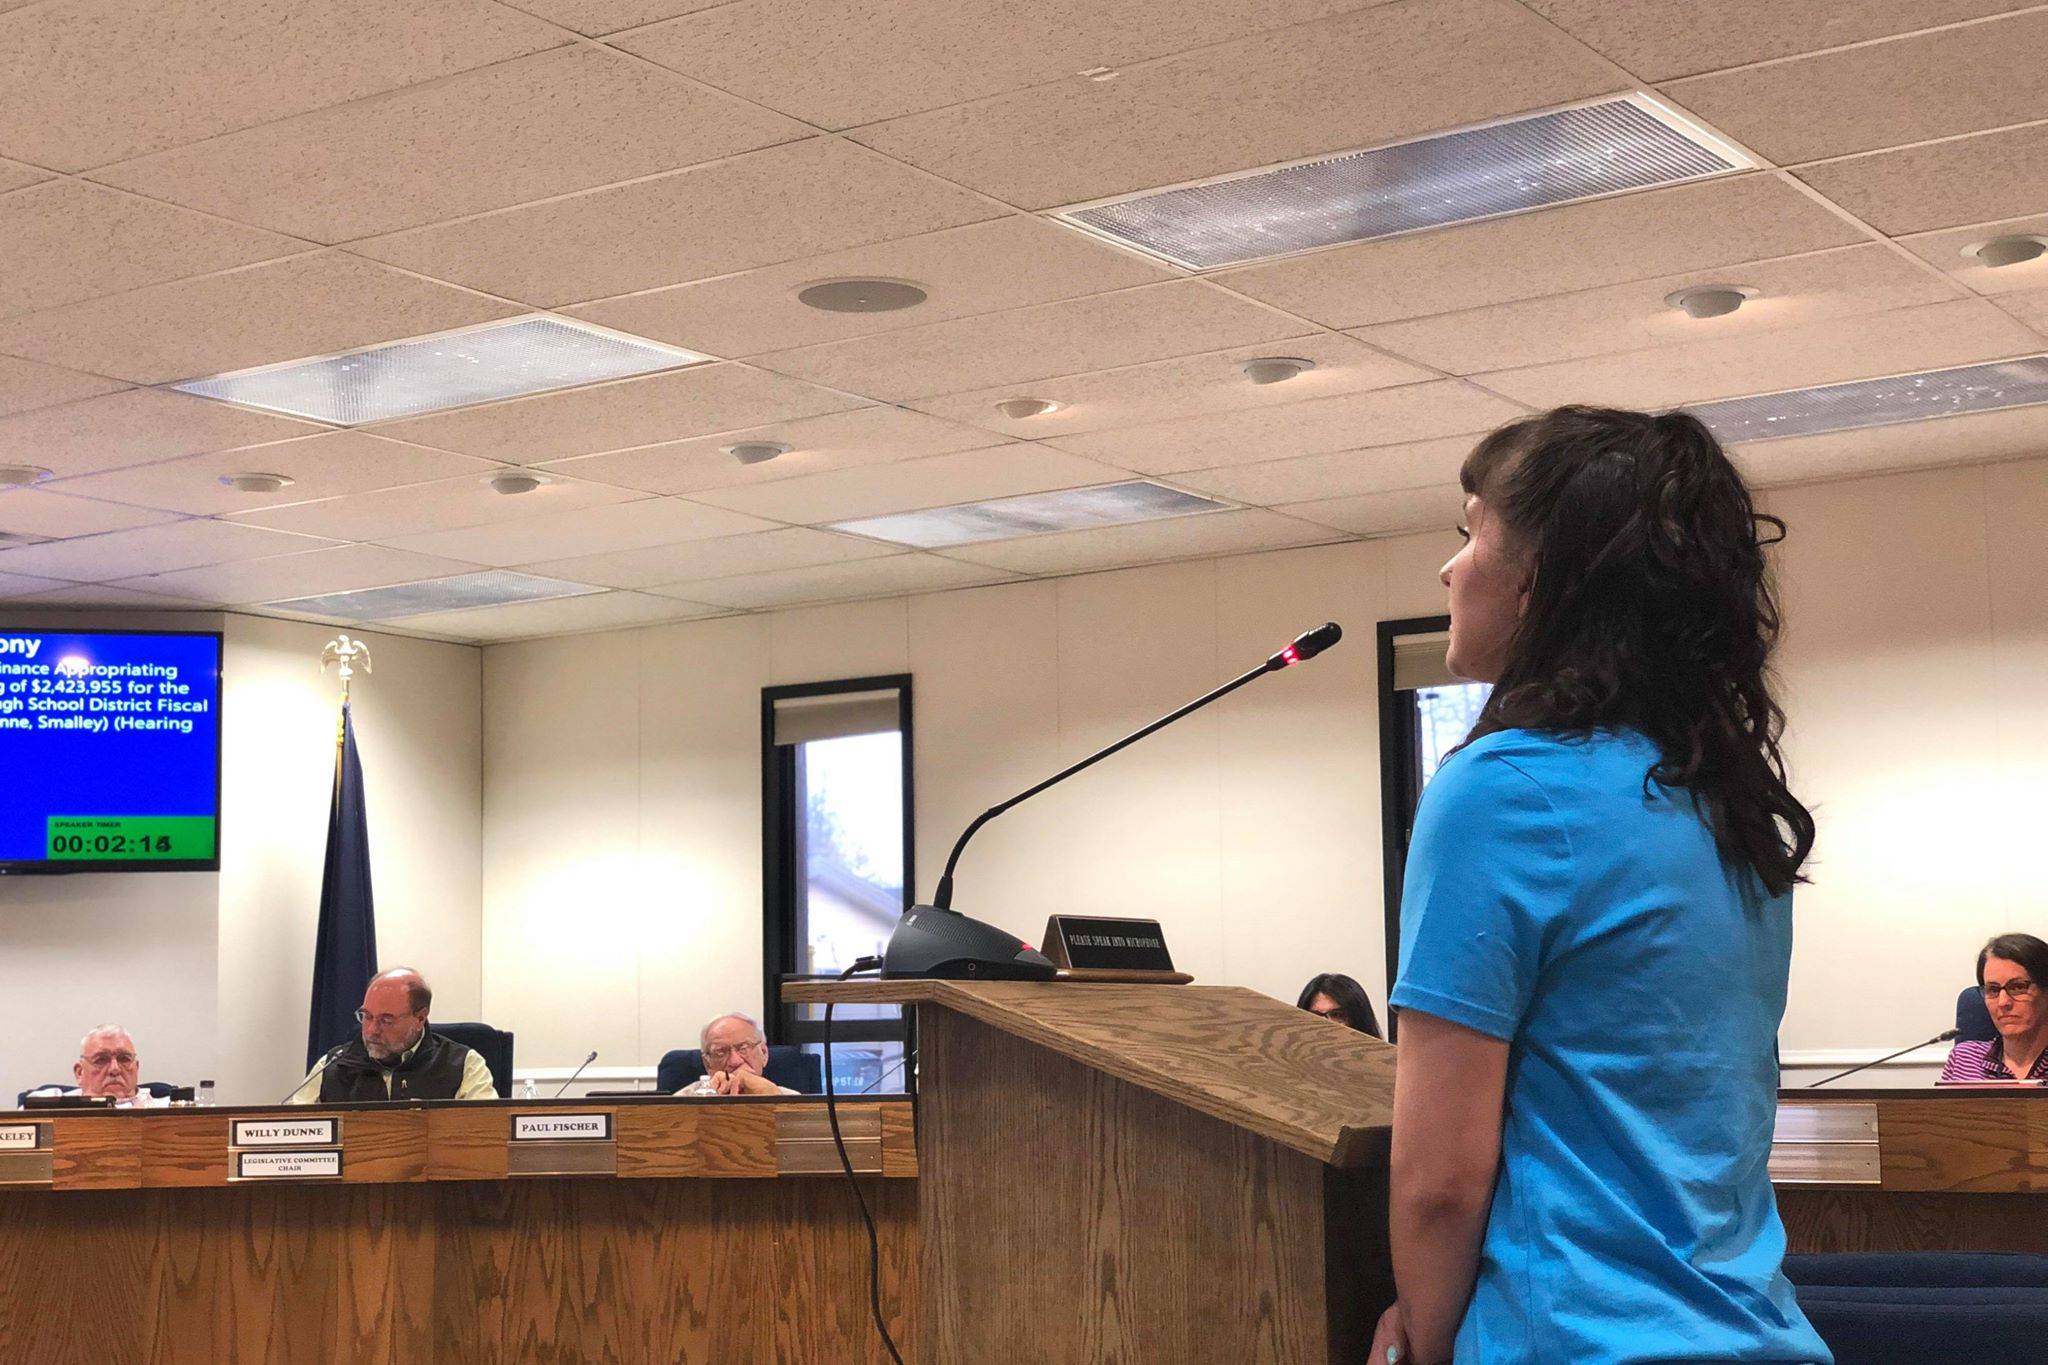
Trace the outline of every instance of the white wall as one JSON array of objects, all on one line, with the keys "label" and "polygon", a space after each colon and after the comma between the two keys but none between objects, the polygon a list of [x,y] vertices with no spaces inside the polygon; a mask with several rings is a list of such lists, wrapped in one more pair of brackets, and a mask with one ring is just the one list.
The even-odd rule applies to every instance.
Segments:
[{"label": "white wall", "polygon": [[[569,1067],[596,1046],[605,1066],[649,1065],[713,1012],[760,1008],[759,689],[764,685],[908,671],[915,683],[918,891],[927,897],[953,837],[976,812],[1254,662],[1301,628],[1337,618],[1350,638],[1311,667],[1266,680],[989,825],[962,859],[956,905],[1034,939],[1051,911],[1158,917],[1179,962],[1205,981],[1241,983],[1287,999],[1314,970],[1350,970],[1385,1005],[1373,623],[1443,609],[1436,572],[1454,539],[1433,535],[1171,565],[912,598],[493,647],[485,651],[484,1010],[519,1033],[521,1067]],[[2048,574],[2048,460],[1776,490],[1764,500],[1793,524],[1778,563],[1791,626],[1781,660],[1795,785],[1822,819],[1813,885],[1800,891],[1793,996],[1783,1042],[1795,1075],[1810,1079],[1945,1028],[1983,937],[2007,927],[2048,932],[2048,889],[2033,857],[2039,796],[2048,784]],[[1924,1082],[1915,1058],[1874,1078]]]}]

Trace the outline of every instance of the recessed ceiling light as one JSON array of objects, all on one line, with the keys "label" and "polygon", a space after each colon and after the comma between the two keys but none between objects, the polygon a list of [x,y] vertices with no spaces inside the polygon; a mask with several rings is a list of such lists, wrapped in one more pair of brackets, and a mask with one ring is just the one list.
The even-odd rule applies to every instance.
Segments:
[{"label": "recessed ceiling light", "polygon": [[2048,239],[2034,236],[2006,236],[1965,247],[1962,254],[1974,258],[1987,267],[1999,268],[2032,261],[2048,253]]},{"label": "recessed ceiling light", "polygon": [[1745,442],[1882,426],[2048,403],[2048,353],[2005,360],[1716,401],[1687,408],[1726,443]]},{"label": "recessed ceiling light", "polygon": [[1305,358],[1291,357],[1260,357],[1246,362],[1242,367],[1243,374],[1252,384],[1265,385],[1283,382],[1314,368],[1314,362]]},{"label": "recessed ceiling light", "polygon": [[769,461],[789,452],[793,448],[785,443],[764,441],[739,443],[725,448],[727,453],[745,466]]},{"label": "recessed ceiling light", "polygon": [[1735,312],[1754,292],[1742,287],[1717,285],[1690,288],[1678,291],[1666,296],[1665,302],[1696,320],[1722,316]]},{"label": "recessed ceiling light", "polygon": [[922,304],[929,297],[922,288],[904,281],[855,278],[821,282],[802,289],[797,296],[801,304],[823,311],[842,313],[873,313],[902,310]]},{"label": "recessed ceiling light", "polygon": [[497,493],[510,496],[529,493],[550,482],[547,478],[529,471],[517,471],[507,470],[489,476],[486,482]]},{"label": "recessed ceiling light", "polygon": [[217,481],[224,486],[239,492],[255,494],[264,494],[276,492],[293,485],[296,481],[289,476],[273,473],[246,472],[223,474]]},{"label": "recessed ceiling light", "polygon": [[52,470],[43,467],[26,465],[0,465],[0,486],[15,487],[31,485],[51,476]]},{"label": "recessed ceiling light", "polygon": [[1090,232],[1193,270],[1206,270],[1742,171],[1757,164],[1745,152],[1652,95],[1633,93],[1366,149],[1349,151],[1061,209],[1054,216]]},{"label": "recessed ceiling light", "polygon": [[345,427],[703,364],[709,357],[582,323],[549,316],[531,316],[391,343],[339,355],[299,360],[180,383],[171,387],[191,394]]},{"label": "recessed ceiling light", "polygon": [[996,407],[1003,416],[1015,420],[1021,420],[1048,414],[1058,409],[1060,405],[1054,401],[1031,398],[1014,398],[999,402]]},{"label": "recessed ceiling light", "polygon": [[1126,482],[1004,498],[836,523],[833,529],[904,545],[931,548],[1164,519],[1228,509],[1228,504],[1144,480]]}]

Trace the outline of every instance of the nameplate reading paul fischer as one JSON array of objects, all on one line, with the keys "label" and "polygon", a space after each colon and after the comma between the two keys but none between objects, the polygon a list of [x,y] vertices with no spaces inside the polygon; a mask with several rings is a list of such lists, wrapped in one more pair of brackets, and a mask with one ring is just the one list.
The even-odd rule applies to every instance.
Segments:
[{"label": "nameplate reading paul fischer", "polygon": [[553,1113],[549,1114],[519,1114],[512,1116],[511,1140],[515,1142],[526,1141],[608,1141],[612,1138],[610,1113]]},{"label": "nameplate reading paul fischer", "polygon": [[336,1117],[309,1119],[259,1119],[235,1120],[231,1122],[230,1146],[236,1148],[260,1148],[311,1145],[331,1145],[340,1143],[340,1120]]}]

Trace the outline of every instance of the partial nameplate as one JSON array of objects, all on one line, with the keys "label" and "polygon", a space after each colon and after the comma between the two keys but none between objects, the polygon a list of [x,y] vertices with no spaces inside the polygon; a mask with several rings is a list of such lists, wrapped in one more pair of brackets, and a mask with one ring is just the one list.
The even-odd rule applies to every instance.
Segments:
[{"label": "partial nameplate", "polygon": [[340,1143],[340,1119],[335,1117],[308,1119],[262,1119],[232,1120],[231,1125],[230,1146],[234,1148],[261,1148],[287,1146],[335,1145]]},{"label": "partial nameplate", "polygon": [[612,1141],[611,1113],[593,1113],[516,1114],[511,1117],[510,1141]]},{"label": "partial nameplate", "polygon": [[235,1178],[239,1180],[292,1179],[339,1179],[342,1175],[342,1151],[329,1149],[306,1151],[242,1151],[236,1153]]},{"label": "partial nameplate", "polygon": [[1076,969],[1169,972],[1175,971],[1160,924],[1157,920],[1056,915],[1049,917],[1041,949],[1056,966]]},{"label": "partial nameplate", "polygon": [[13,1152],[38,1150],[46,1144],[43,1132],[47,1125],[35,1123],[0,1123],[0,1152]]}]

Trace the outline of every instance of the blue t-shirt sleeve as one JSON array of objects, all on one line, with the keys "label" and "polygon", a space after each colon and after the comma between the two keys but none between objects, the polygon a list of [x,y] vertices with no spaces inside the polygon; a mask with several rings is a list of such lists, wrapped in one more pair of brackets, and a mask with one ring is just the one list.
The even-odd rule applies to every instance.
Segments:
[{"label": "blue t-shirt sleeve", "polygon": [[1401,968],[1389,1001],[1397,1008],[1418,1010],[1506,1041],[1514,1036],[1529,1007],[1547,951],[1569,907],[1572,892],[1571,853],[1560,819],[1541,786],[1522,768],[1481,741],[1447,761],[1424,792],[1410,849],[1401,908]]}]

